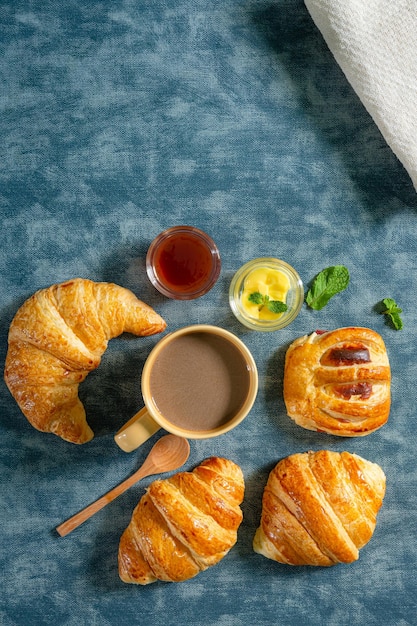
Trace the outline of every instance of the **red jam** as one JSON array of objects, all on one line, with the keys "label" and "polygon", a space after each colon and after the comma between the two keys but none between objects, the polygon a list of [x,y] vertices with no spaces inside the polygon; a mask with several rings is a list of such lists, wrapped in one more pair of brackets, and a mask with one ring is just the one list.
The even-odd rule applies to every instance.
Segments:
[{"label": "red jam", "polygon": [[353,396],[359,396],[363,400],[370,398],[372,391],[372,385],[367,382],[357,382],[359,383],[354,383],[342,385],[338,385],[334,387],[335,393],[349,400]]},{"label": "red jam", "polygon": [[149,277],[156,288],[169,297],[180,299],[192,299],[204,294],[213,286],[219,276],[220,268],[220,259],[218,251],[214,243],[206,234],[196,228],[183,226],[169,229],[156,238],[149,249],[147,259],[147,268]]},{"label": "red jam", "polygon": [[331,349],[322,356],[321,363],[324,365],[341,366],[345,366],[359,364],[370,363],[371,361],[370,353],[368,348],[362,344],[350,345],[346,344],[336,348]]},{"label": "red jam", "polygon": [[178,290],[182,292],[189,290],[198,290],[206,284],[210,276],[213,264],[211,254],[206,245],[193,236],[188,234],[179,235],[172,237],[163,242],[155,255],[154,264],[156,272],[161,281],[174,291]]}]

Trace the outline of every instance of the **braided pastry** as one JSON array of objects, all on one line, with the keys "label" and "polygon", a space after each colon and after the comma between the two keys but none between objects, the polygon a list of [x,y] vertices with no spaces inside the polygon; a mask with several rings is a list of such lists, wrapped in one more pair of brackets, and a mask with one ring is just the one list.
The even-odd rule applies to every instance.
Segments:
[{"label": "braided pastry", "polygon": [[278,562],[293,565],[330,566],[339,563],[348,563],[359,559],[359,551],[372,537],[376,524],[376,518],[385,494],[385,474],[378,465],[348,452],[338,452],[323,451],[294,454],[280,461],[270,474],[264,491],[260,526],[256,532],[253,544],[255,552]]},{"label": "braided pastry", "polygon": [[119,548],[119,574],[123,582],[145,585],[157,580],[179,582],[194,577],[200,572],[217,563],[227,554],[236,542],[238,528],[242,520],[242,513],[239,506],[243,499],[244,489],[243,475],[239,466],[227,459],[211,456],[191,472],[181,472],[167,479],[154,481],[135,509],[130,522],[121,538]]},{"label": "braided pastry", "polygon": [[285,363],[283,393],[288,415],[299,425],[309,430],[313,430],[341,436],[362,436],[372,433],[387,422],[390,409],[390,385],[391,377],[388,357],[383,340],[375,331],[366,328],[350,327],[322,333],[316,332],[298,339],[291,344],[287,351]]}]

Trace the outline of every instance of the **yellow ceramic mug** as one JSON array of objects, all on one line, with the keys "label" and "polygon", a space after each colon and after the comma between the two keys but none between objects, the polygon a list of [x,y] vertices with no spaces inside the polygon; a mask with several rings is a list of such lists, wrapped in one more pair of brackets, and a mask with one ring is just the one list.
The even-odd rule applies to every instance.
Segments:
[{"label": "yellow ceramic mug", "polygon": [[115,436],[116,444],[127,453],[136,449],[160,428],[184,438],[201,439],[213,437],[226,433],[236,426],[247,416],[255,401],[258,388],[258,376],[255,362],[250,352],[243,342],[232,333],[219,327],[208,325],[193,325],[182,328],[167,335],[157,343],[146,360],[142,374],[141,387],[145,406],[124,425]]}]

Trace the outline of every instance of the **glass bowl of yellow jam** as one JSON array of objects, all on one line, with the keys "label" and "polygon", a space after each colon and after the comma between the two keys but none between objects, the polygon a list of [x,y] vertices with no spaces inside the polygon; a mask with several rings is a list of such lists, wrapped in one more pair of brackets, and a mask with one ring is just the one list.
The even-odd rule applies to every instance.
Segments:
[{"label": "glass bowl of yellow jam", "polygon": [[232,311],[238,320],[248,328],[260,331],[273,331],[283,328],[292,322],[300,312],[304,299],[304,288],[300,277],[294,268],[280,259],[269,257],[262,257],[247,262],[236,272],[231,282],[229,290],[229,301]]}]

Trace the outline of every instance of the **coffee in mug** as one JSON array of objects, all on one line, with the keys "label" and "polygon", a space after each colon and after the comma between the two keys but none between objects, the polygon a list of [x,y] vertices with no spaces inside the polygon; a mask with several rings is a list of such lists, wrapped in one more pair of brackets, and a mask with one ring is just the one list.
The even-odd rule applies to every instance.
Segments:
[{"label": "coffee in mug", "polygon": [[239,424],[251,410],[257,394],[258,380],[256,365],[250,352],[240,339],[225,329],[208,325],[194,325],[183,328],[165,336],[152,350],[143,368],[141,386],[145,407],[134,416],[115,436],[116,443],[125,451],[130,451],[138,447],[160,428],[185,438],[198,439],[214,437],[227,432]]}]

